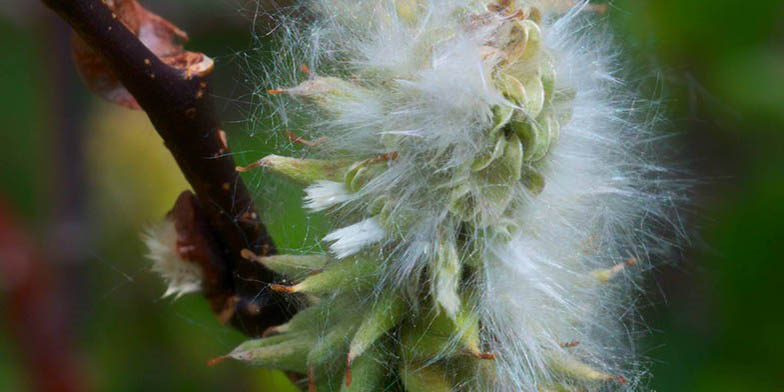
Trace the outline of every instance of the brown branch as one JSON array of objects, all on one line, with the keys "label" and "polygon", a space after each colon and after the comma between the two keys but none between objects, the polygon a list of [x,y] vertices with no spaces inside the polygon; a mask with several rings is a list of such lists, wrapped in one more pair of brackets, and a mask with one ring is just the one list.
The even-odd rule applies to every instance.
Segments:
[{"label": "brown branch", "polygon": [[274,254],[275,248],[255,209],[248,189],[235,171],[236,164],[228,153],[225,142],[209,91],[207,79],[170,67],[153,54],[119,19],[102,0],[41,0],[50,8],[59,14],[89,46],[105,59],[116,75],[146,113],[192,187],[197,198],[199,207],[220,251],[221,260],[220,268],[212,268],[213,263],[204,263],[205,275],[205,292],[221,294],[210,298],[213,308],[246,334],[258,336],[269,326],[283,322],[296,310],[286,298],[267,290],[267,284],[277,280],[273,273],[259,264],[245,260],[240,255],[241,250],[246,248],[263,255]]}]

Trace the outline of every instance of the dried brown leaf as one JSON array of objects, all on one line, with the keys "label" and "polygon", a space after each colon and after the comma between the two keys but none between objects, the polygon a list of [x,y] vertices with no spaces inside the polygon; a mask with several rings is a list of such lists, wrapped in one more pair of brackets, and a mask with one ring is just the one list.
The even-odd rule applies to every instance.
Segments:
[{"label": "dried brown leaf", "polygon": [[[188,35],[170,22],[146,9],[135,0],[106,0],[105,3],[131,32],[164,63],[183,72],[186,77],[208,75],[213,68],[213,60],[204,54],[184,50],[183,46],[188,40]],[[72,41],[73,56],[78,69],[89,89],[106,100],[129,108],[139,110],[139,105],[130,93],[124,87],[109,64],[80,38],[74,34]],[[149,58],[139,60],[148,62]]]},{"label": "dried brown leaf", "polygon": [[178,255],[183,259],[201,266],[203,277],[202,287],[206,297],[220,301],[220,303],[215,305],[216,310],[221,310],[226,299],[223,295],[224,262],[221,258],[221,252],[218,244],[212,232],[200,205],[195,195],[189,191],[184,191],[180,195],[168,216],[174,223],[177,234],[177,247]]}]

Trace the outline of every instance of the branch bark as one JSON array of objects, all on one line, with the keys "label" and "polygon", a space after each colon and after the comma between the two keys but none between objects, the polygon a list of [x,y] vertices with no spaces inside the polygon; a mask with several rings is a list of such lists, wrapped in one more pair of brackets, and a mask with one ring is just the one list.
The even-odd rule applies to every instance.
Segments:
[{"label": "branch bark", "polygon": [[254,206],[248,189],[235,171],[236,165],[229,153],[209,91],[209,81],[205,78],[183,72],[167,65],[157,57],[128,29],[102,0],[41,0],[72,26],[75,32],[109,63],[116,75],[146,113],[192,187],[198,201],[190,204],[199,210],[198,216],[203,216],[217,245],[221,259],[218,263],[204,263],[205,289],[213,309],[227,321],[250,336],[258,336],[269,326],[281,324],[297,310],[291,300],[267,289],[268,283],[277,281],[278,277],[261,265],[244,259],[240,255],[241,250],[247,248],[261,255],[275,254],[275,248]]}]

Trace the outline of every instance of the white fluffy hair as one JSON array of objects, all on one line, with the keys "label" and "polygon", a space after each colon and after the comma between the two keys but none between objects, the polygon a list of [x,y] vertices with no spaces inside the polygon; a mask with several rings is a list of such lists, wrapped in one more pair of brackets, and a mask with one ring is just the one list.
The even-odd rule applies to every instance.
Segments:
[{"label": "white fluffy hair", "polygon": [[[573,115],[542,162],[540,171],[547,183],[538,195],[519,185],[510,193],[513,208],[498,211],[492,203],[477,203],[473,239],[479,243],[479,258],[483,267],[476,311],[480,314],[483,331],[495,340],[489,343],[497,354],[497,380],[492,387],[499,391],[539,391],[563,380],[552,364],[575,357],[603,373],[631,380],[625,387],[633,390],[640,375],[624,316],[632,310],[632,273],[610,284],[601,284],[593,273],[632,258],[644,263],[652,251],[668,245],[653,232],[660,223],[670,221],[668,210],[675,196],[655,155],[667,144],[651,130],[656,121],[655,104],[638,99],[622,80],[616,48],[595,17],[581,12],[588,2],[579,2],[563,14],[551,10],[562,1],[516,1],[519,6],[537,5],[542,11],[541,41],[551,57],[557,73],[556,88],[576,92],[568,108]],[[461,229],[449,210],[447,186],[454,170],[471,162],[486,149],[485,131],[493,125],[493,106],[512,105],[492,82],[491,69],[499,60],[483,53],[483,44],[493,36],[495,23],[465,30],[465,10],[476,10],[487,2],[467,0],[419,0],[419,27],[414,29],[396,14],[395,1],[315,0],[308,3],[312,18],[304,28],[289,20],[278,26],[286,38],[261,82],[265,88],[298,86],[308,78],[298,71],[303,63],[310,69],[310,81],[320,76],[336,76],[358,82],[342,97],[325,104],[329,115],[314,115],[313,104],[277,96],[266,97],[278,130],[287,129],[325,141],[309,151],[307,158],[360,161],[390,152],[390,143],[399,156],[354,193],[340,183],[322,180],[306,189],[308,208],[329,211],[341,225],[325,237],[338,259],[373,244],[386,251],[385,281],[405,285],[418,280],[445,237],[457,238]],[[383,228],[366,212],[373,201],[393,194],[388,221],[404,221],[403,229]],[[503,236],[487,228],[508,223],[515,228]]]},{"label": "white fluffy hair", "polygon": [[177,242],[177,234],[174,222],[169,217],[149,227],[142,237],[148,250],[147,258],[153,262],[152,270],[162,277],[167,287],[162,297],[174,296],[175,300],[183,295],[201,291],[203,273],[199,265],[181,258]]}]

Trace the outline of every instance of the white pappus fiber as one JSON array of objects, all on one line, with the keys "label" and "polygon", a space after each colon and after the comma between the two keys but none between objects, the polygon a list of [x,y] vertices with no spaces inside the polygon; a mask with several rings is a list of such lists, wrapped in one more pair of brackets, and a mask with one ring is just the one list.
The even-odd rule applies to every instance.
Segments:
[{"label": "white pappus fiber", "polygon": [[330,242],[334,241],[330,246],[330,250],[339,258],[343,258],[354,254],[360,251],[363,247],[373,244],[382,240],[385,234],[384,230],[375,219],[369,218],[362,221],[346,227],[333,231],[324,237],[324,241]]},{"label": "white pappus fiber", "polygon": [[182,259],[179,255],[177,247],[177,234],[174,223],[169,218],[149,227],[144,234],[143,238],[148,250],[147,258],[153,262],[152,270],[162,277],[168,287],[162,297],[173,296],[177,299],[183,295],[200,291],[203,273],[200,267],[195,263]]},{"label": "white pappus fiber", "polygon": [[324,180],[319,180],[314,184],[305,189],[306,193],[305,203],[305,207],[315,212],[324,210],[347,201],[351,199],[351,196],[345,188],[344,184],[339,182]]},{"label": "white pappus fiber", "polygon": [[[630,343],[628,316],[632,312],[634,274],[622,268],[647,261],[648,255],[669,245],[654,232],[672,220],[669,212],[679,195],[656,158],[668,146],[654,131],[656,107],[637,98],[620,77],[618,54],[599,18],[585,11],[585,0],[564,8],[565,1],[461,0],[315,0],[303,3],[309,22],[281,20],[282,44],[261,82],[268,91],[264,108],[280,128],[302,135],[307,153],[301,160],[263,166],[306,183],[306,208],[329,213],[338,227],[326,236],[336,270],[349,264],[344,258],[373,258],[380,277],[373,292],[383,304],[386,291],[395,291],[421,315],[444,314],[458,327],[437,355],[419,357],[406,347],[406,335],[422,332],[397,319],[401,380],[407,391],[418,391],[417,376],[426,373],[433,391],[440,391],[432,381],[437,373],[454,390],[521,391],[571,391],[640,388],[641,370]],[[468,377],[444,353],[461,344],[465,348],[452,350],[486,360]],[[316,286],[307,279],[290,291]],[[308,364],[317,367],[311,351]]]}]

